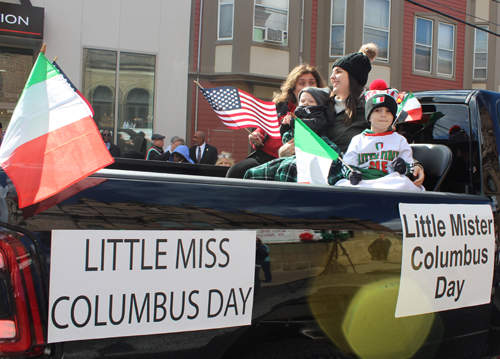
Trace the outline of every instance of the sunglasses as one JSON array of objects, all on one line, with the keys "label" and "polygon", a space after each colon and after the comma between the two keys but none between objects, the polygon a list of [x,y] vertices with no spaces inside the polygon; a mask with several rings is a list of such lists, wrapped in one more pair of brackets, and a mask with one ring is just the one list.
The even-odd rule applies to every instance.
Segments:
[{"label": "sunglasses", "polygon": [[105,137],[109,137],[112,135],[110,134],[102,134],[103,137],[107,136]]},{"label": "sunglasses", "polygon": [[232,156],[229,154],[222,154],[218,155],[218,157],[219,159],[224,158],[228,159]]}]

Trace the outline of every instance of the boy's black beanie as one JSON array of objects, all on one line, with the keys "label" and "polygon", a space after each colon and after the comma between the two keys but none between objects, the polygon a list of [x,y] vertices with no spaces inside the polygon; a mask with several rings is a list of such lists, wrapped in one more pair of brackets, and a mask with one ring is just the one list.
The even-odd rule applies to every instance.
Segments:
[{"label": "boy's black beanie", "polygon": [[369,118],[370,120],[371,113],[377,108],[381,107],[385,107],[389,109],[393,116],[394,120],[396,119],[397,109],[398,111],[398,106],[396,101],[393,97],[388,94],[384,93],[380,93],[374,95],[366,100],[365,107],[365,117],[367,122],[370,123]]}]

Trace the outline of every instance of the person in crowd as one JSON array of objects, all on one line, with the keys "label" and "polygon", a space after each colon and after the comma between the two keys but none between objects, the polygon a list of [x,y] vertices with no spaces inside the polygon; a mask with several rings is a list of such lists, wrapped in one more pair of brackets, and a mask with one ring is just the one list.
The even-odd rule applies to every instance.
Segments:
[{"label": "person in crowd", "polygon": [[[298,96],[300,91],[305,87],[327,87],[326,83],[316,68],[306,63],[304,63],[295,67],[289,74],[279,89],[274,95],[272,100],[276,105],[278,119],[281,125],[280,130],[282,135],[290,129],[289,125],[284,126],[282,121],[288,116],[295,111],[298,104]],[[226,176],[233,178],[243,178],[247,170],[270,161],[278,157],[278,150],[283,142],[279,139],[269,137],[263,129],[259,127],[249,135],[249,142],[254,150],[248,157],[231,167]]]},{"label": "person in crowd", "polygon": [[171,162],[182,163],[189,163],[193,164],[194,163],[189,154],[189,149],[187,146],[183,145],[178,145],[173,151],[171,157]]},{"label": "person in crowd", "polygon": [[[329,88],[306,87],[299,92],[299,105],[294,112],[294,116],[301,119],[305,125],[306,125],[318,135],[320,136],[324,135],[330,120],[333,118],[333,114],[329,108],[325,106],[329,99],[330,92]],[[283,121],[290,125],[292,129],[286,133],[292,138],[294,134],[294,118],[290,117]]]},{"label": "person in crowd", "polygon": [[[338,148],[341,155],[346,151],[352,138],[367,128],[367,124],[365,120],[363,94],[371,67],[371,62],[379,54],[376,44],[370,43],[362,46],[359,52],[348,54],[336,60],[333,65],[331,77],[332,89],[329,105],[334,114],[333,120],[327,130],[325,140],[333,149]],[[283,144],[278,151],[280,158],[248,170],[244,178],[252,179],[296,182],[297,176],[294,141],[293,139]],[[331,185],[335,183],[342,177],[340,170],[342,166],[332,166],[328,181]],[[414,173],[416,178],[415,185],[422,185],[424,178],[423,168],[415,167]]]},{"label": "person in crowd", "polygon": [[171,154],[175,150],[177,146],[182,145],[186,145],[185,142],[185,140],[179,137],[177,137],[173,143],[169,146],[169,151]]},{"label": "person in crowd", "polygon": [[255,259],[256,257],[255,270],[255,281],[254,285],[255,289],[254,293],[257,294],[259,290],[261,285],[260,274],[260,270],[264,261],[267,256],[268,258],[268,253],[266,249],[259,238],[257,238],[256,241],[256,252]]},{"label": "person in crowd", "polygon": [[218,155],[218,159],[216,163],[214,164],[217,166],[221,166],[232,167],[234,164],[234,160],[232,157],[231,153],[223,151]]},{"label": "person in crowd", "polygon": [[111,142],[111,138],[112,134],[109,130],[104,129],[101,133],[101,135],[106,146],[110,153],[113,157],[121,157],[121,152],[120,147],[119,147]]},{"label": "person in crowd", "polygon": [[171,138],[171,142],[170,144],[165,150],[165,152],[169,151],[168,152],[172,153],[176,146],[177,147],[179,145],[185,145],[185,140],[178,136],[174,136]]},{"label": "person in crowd", "polygon": [[149,150],[146,156],[146,160],[152,160],[165,161],[169,160],[170,156],[170,152],[164,152],[163,148],[164,144],[164,138],[166,137],[160,134],[154,134],[151,138],[152,142],[153,140],[153,145]]},{"label": "person in crowd", "polygon": [[381,235],[381,236],[375,239],[368,247],[368,252],[370,253],[372,262],[373,261],[378,260],[382,260],[382,253],[383,241],[382,236],[384,235]]},{"label": "person in crowd", "polygon": [[260,264],[262,269],[264,273],[265,278],[263,282],[266,283],[270,283],[272,280],[272,276],[270,263],[269,248],[265,243],[263,243],[261,239],[257,237],[257,242],[258,246],[259,244],[266,250],[267,254],[264,259],[260,261]]},{"label": "person in crowd", "polygon": [[339,181],[336,185],[344,186],[349,185],[367,187],[373,187],[393,189],[424,190],[422,186],[416,187],[409,178],[413,178],[414,161],[412,155],[412,150],[405,137],[393,131],[392,127],[396,117],[398,106],[395,98],[387,92],[376,93],[368,92],[365,107],[366,121],[370,126],[370,130],[365,130],[361,134],[354,136],[343,159],[344,161],[343,174],[346,179]]},{"label": "person in crowd", "polygon": [[214,165],[217,161],[217,156],[218,152],[217,148],[205,142],[205,133],[202,131],[196,131],[193,136],[193,146],[189,148],[189,155],[195,162],[199,164],[209,164]]},{"label": "person in crowd", "polygon": [[146,139],[146,135],[144,131],[142,131],[136,132],[134,129],[130,128],[121,128],[120,131],[126,133],[130,136],[129,140],[127,141],[126,142],[125,150],[132,148],[143,153],[143,154],[146,153],[147,144],[148,140]]},{"label": "person in crowd", "polygon": [[392,247],[392,242],[384,235],[386,234],[381,234],[380,237],[382,239],[381,252],[381,256],[383,261],[389,260],[388,259],[388,255],[391,245]]}]

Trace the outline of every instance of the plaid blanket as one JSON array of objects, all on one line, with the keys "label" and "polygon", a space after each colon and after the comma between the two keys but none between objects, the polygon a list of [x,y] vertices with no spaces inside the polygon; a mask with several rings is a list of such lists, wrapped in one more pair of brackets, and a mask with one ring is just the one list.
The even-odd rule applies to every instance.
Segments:
[{"label": "plaid blanket", "polygon": [[[297,182],[297,175],[296,156],[278,158],[259,166],[249,169],[246,173],[244,177],[246,179],[265,180],[272,181],[293,182]],[[328,183],[332,185],[342,178],[342,164],[339,160],[332,162],[332,163],[328,178]],[[340,149],[332,142],[328,138],[323,136],[322,139],[334,150],[338,153],[340,153]]]}]

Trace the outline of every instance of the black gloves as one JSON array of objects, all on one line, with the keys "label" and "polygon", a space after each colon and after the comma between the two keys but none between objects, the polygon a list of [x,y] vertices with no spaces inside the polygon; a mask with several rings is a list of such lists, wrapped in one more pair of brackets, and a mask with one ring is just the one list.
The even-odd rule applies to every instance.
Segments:
[{"label": "black gloves", "polygon": [[392,166],[394,170],[394,171],[399,173],[402,175],[404,175],[407,171],[407,166],[405,162],[402,158],[398,157],[392,161]]},{"label": "black gloves", "polygon": [[349,180],[352,186],[353,185],[357,185],[362,179],[362,173],[358,171],[351,171],[349,174]]}]

